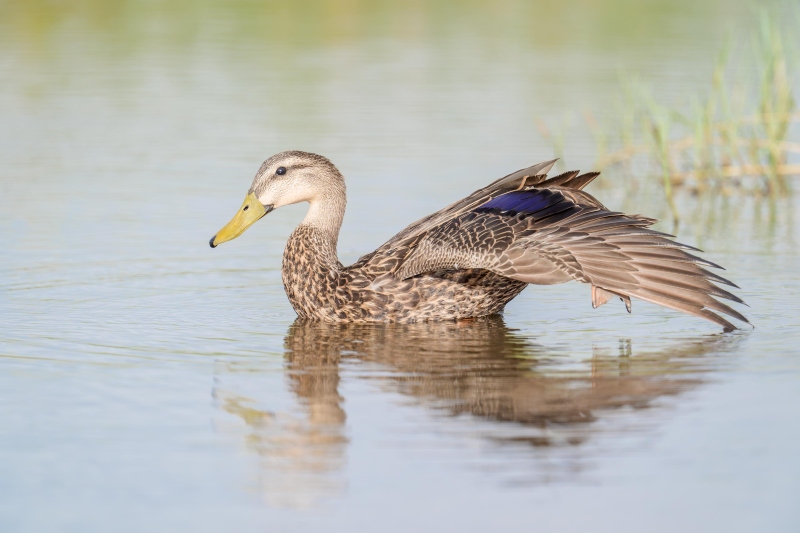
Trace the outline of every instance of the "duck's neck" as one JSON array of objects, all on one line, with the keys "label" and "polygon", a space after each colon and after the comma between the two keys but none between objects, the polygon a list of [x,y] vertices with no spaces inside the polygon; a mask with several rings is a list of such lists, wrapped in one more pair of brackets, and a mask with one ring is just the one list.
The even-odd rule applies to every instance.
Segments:
[{"label": "duck's neck", "polygon": [[346,197],[344,192],[337,191],[325,195],[309,202],[309,209],[304,219],[295,232],[301,228],[305,228],[316,236],[315,242],[317,251],[320,255],[320,260],[330,261],[334,264],[338,264],[337,244],[339,234],[343,220],[346,206]]},{"label": "duck's neck", "polygon": [[338,236],[343,220],[346,203],[344,192],[340,194],[330,195],[312,200],[306,217],[290,236],[283,255],[282,276],[285,289],[293,308],[302,317],[314,317],[323,318],[333,312],[329,304],[330,296],[335,290],[337,281],[342,267],[338,260],[337,248]]}]

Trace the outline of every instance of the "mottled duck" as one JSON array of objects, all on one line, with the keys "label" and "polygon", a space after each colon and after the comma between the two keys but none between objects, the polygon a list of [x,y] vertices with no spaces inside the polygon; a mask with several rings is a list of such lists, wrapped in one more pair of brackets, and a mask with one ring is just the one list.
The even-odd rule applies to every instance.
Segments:
[{"label": "mottled duck", "polygon": [[709,320],[728,330],[736,329],[721,313],[747,323],[743,315],[718,299],[743,303],[740,298],[716,285],[737,286],[706,268],[722,268],[688,252],[700,250],[671,240],[673,236],[649,229],[655,219],[610,211],[583,189],[599,174],[571,171],[548,179],[547,174],[556,161],[544,162],[505,176],[441,210],[411,224],[373,252],[346,267],[338,261],[337,243],[346,205],[345,179],[326,157],[299,151],[288,151],[273,155],[260,166],[243,204],[232,220],[209,241],[212,247],[241,235],[249,226],[276,208],[301,202],[309,202],[307,215],[290,236],[283,255],[282,278],[287,296],[299,317],[334,322],[412,322],[430,320],[455,320],[497,314],[529,284],[547,285],[576,280],[590,285],[592,306],[598,307],[618,296],[630,313],[632,296]]}]

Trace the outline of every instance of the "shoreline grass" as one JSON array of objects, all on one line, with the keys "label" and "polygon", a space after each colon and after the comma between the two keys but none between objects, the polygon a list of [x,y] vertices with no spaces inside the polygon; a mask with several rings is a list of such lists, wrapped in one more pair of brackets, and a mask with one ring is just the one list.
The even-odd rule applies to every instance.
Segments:
[{"label": "shoreline grass", "polygon": [[[638,181],[659,182],[676,225],[681,217],[675,201],[676,194],[687,192],[698,197],[743,194],[772,200],[792,193],[791,180],[800,176],[800,113],[794,95],[793,79],[797,69],[796,53],[774,16],[763,10],[759,12],[759,28],[752,37],[752,75],[732,75],[730,38],[719,54],[711,80],[711,87],[706,95],[694,97],[690,105],[680,109],[661,103],[654,97],[650,86],[632,75],[621,78],[620,113],[613,124],[600,125],[591,111],[584,112],[583,118],[594,139],[597,171],[616,170],[639,186]],[[540,133],[552,144],[557,157],[563,149],[566,126],[555,129],[540,124]]]}]

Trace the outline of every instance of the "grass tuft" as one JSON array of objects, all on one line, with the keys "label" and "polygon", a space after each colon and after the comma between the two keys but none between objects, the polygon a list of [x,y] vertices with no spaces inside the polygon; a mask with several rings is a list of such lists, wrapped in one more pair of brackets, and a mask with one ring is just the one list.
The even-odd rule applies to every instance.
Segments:
[{"label": "grass tuft", "polygon": [[[752,39],[753,68],[745,75],[731,76],[732,45],[729,38],[718,55],[707,94],[695,97],[683,110],[658,102],[647,84],[632,76],[621,79],[621,109],[613,124],[602,128],[592,112],[584,112],[584,119],[593,137],[596,149],[596,166],[601,170],[619,170],[637,185],[639,181],[659,182],[676,224],[680,218],[674,196],[680,191],[703,197],[729,196],[741,194],[774,200],[791,193],[790,180],[800,175],[800,141],[796,136],[800,119],[792,84],[792,68],[798,65],[789,59],[788,42],[774,17],[764,10],[759,13],[759,26]],[[552,142],[559,151],[563,151],[564,131],[546,131],[540,126],[544,137]]]}]

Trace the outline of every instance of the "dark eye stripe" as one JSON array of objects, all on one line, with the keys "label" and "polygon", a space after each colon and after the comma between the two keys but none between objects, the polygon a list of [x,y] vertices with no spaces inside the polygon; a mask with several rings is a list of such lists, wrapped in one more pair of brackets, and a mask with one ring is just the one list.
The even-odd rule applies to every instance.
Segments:
[{"label": "dark eye stripe", "polygon": [[284,175],[286,172],[286,168],[284,167],[279,167],[276,171],[276,175]]}]

